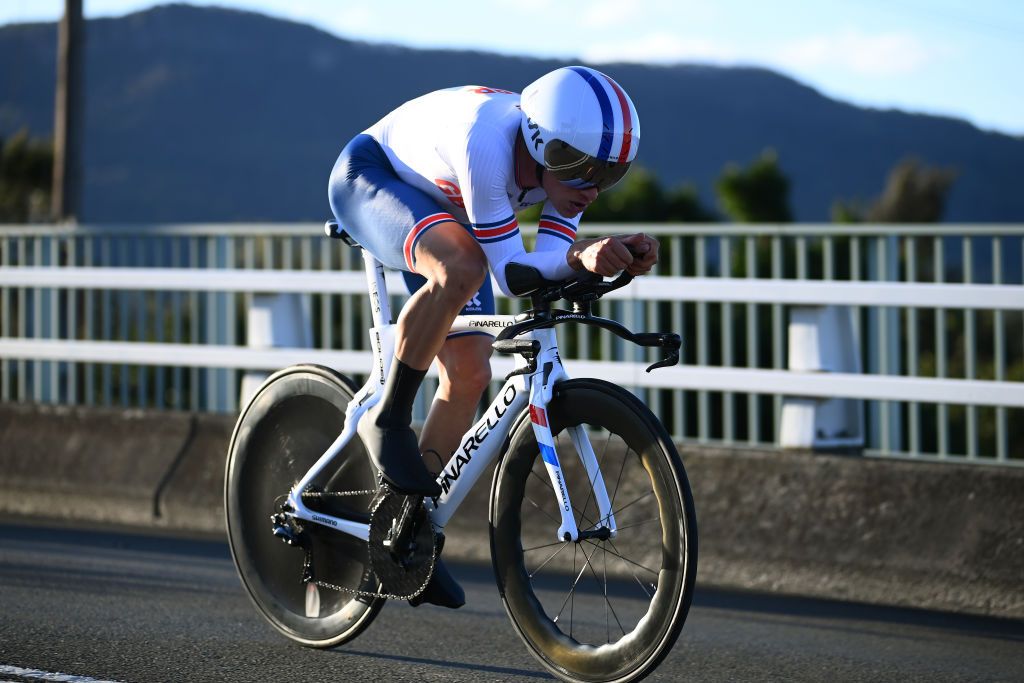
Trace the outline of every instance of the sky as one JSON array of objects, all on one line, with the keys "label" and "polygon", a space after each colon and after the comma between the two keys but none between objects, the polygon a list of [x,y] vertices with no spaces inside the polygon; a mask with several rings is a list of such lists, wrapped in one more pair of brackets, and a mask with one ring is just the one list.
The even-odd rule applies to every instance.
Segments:
[{"label": "sky", "polygon": [[[657,64],[685,63],[761,66],[784,73],[834,98],[860,105],[952,116],[970,121],[982,129],[1024,136],[1024,0],[823,0],[592,0],[585,2],[534,0],[493,0],[462,2],[407,0],[192,0],[191,4],[236,7],[305,23],[345,38],[431,48],[479,49],[505,54],[545,57],[596,64],[623,61]],[[56,20],[62,11],[63,0],[0,0],[0,23]],[[118,16],[162,3],[152,0],[83,0],[86,18]]]}]

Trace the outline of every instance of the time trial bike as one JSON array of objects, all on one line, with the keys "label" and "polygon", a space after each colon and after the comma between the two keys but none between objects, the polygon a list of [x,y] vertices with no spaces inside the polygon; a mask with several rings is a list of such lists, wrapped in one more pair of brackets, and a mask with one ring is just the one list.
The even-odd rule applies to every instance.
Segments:
[{"label": "time trial bike", "polygon": [[[697,565],[697,524],[690,486],[673,440],[651,410],[627,389],[597,378],[569,378],[559,354],[556,328],[565,325],[597,326],[640,346],[662,349],[665,356],[647,369],[678,363],[680,340],[674,333],[634,333],[617,322],[592,314],[592,302],[632,280],[626,273],[611,281],[587,274],[559,282],[546,280],[532,267],[510,266],[506,277],[513,294],[531,299],[532,307],[521,315],[459,316],[451,330],[496,331],[494,350],[515,356],[515,369],[436,477],[443,491],[437,498],[406,497],[390,490],[371,462],[355,428],[362,416],[379,398],[393,353],[394,331],[382,264],[363,250],[373,321],[370,338],[374,363],[363,386],[324,366],[298,365],[278,371],[265,382],[241,412],[231,439],[226,465],[225,504],[229,542],[238,573],[257,610],[282,634],[308,647],[334,647],[356,638],[372,621],[388,599],[414,599],[429,583],[449,520],[491,463],[495,462],[488,513],[491,558],[498,591],[514,629],[542,666],[566,681],[636,681],[652,671],[676,643],[692,601]],[[356,246],[332,221],[326,232]],[[571,310],[553,307],[559,300],[569,301]]]}]

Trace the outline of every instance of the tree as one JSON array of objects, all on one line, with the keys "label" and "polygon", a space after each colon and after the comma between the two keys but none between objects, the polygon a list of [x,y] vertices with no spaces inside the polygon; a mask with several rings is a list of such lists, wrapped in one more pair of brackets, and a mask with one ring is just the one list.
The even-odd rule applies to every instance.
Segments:
[{"label": "tree", "polygon": [[40,221],[47,217],[52,179],[53,151],[51,143],[30,139],[26,131],[22,130],[6,141],[0,138],[0,223]]},{"label": "tree", "polygon": [[768,148],[746,170],[733,163],[726,167],[716,184],[716,191],[721,208],[733,221],[746,223],[780,223],[791,222],[793,218],[789,203],[789,180],[779,167],[776,153]]},{"label": "tree", "polygon": [[890,173],[882,196],[875,201],[867,213],[867,219],[872,222],[885,223],[932,223],[941,221],[944,211],[948,192],[955,178],[955,172],[950,169],[923,166],[915,159],[908,159],[899,163]]},{"label": "tree", "polygon": [[889,173],[882,195],[865,206],[863,202],[838,200],[833,204],[832,213],[833,223],[856,223],[868,221],[879,223],[929,223],[940,222],[944,213],[947,197],[956,175],[953,170],[926,166],[915,159],[906,159],[897,164]]},{"label": "tree", "polygon": [[[666,191],[653,173],[643,167],[634,167],[619,184],[607,192],[601,192],[593,204],[585,212],[584,219],[587,223],[604,222],[712,222],[717,220],[715,214],[702,205],[695,187],[690,184],[683,184],[674,189]],[[524,223],[538,221],[542,207],[537,206],[520,213],[518,218]]]},{"label": "tree", "polygon": [[667,213],[667,205],[664,191],[654,174],[643,168],[633,168],[615,188],[607,193],[601,193],[592,206],[587,209],[586,216],[587,222],[636,222],[640,221],[665,222]]}]

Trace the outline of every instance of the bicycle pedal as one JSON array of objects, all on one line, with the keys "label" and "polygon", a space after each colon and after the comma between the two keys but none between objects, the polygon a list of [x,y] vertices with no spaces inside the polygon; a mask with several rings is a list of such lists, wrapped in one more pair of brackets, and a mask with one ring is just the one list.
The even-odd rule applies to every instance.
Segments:
[{"label": "bicycle pedal", "polygon": [[371,569],[382,585],[385,593],[410,596],[422,588],[432,575],[435,555],[435,536],[421,497],[400,494],[384,487],[378,494],[371,509],[370,534],[368,546]]}]

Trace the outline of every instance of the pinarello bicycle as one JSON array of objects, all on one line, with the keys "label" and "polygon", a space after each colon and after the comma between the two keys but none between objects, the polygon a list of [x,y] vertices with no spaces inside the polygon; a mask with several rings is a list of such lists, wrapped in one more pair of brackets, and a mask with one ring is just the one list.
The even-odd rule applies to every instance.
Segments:
[{"label": "pinarello bicycle", "polygon": [[[355,428],[360,418],[379,398],[393,353],[394,333],[382,264],[363,249],[374,326],[369,330],[374,362],[367,382],[360,388],[342,374],[320,365],[296,365],[272,374],[241,412],[230,442],[226,468],[225,505],[230,548],[241,580],[260,613],[282,634],[306,646],[334,647],[353,639],[368,627],[388,599],[414,599],[429,583],[449,519],[496,457],[489,507],[490,550],[497,586],[511,623],[532,654],[554,675],[568,681],[635,681],[651,672],[676,643],[691,604],[697,565],[697,525],[691,490],[676,447],[658,418],[629,391],[601,379],[569,378],[559,356],[556,327],[569,324],[598,326],[630,342],[666,351],[648,370],[678,362],[680,339],[676,334],[634,333],[615,321],[592,315],[592,302],[633,279],[626,273],[611,281],[587,273],[559,283],[543,279],[534,268],[512,265],[506,274],[511,292],[531,299],[532,308],[521,315],[459,316],[451,330],[500,330],[492,346],[497,352],[516,356],[515,369],[436,478],[443,491],[438,498],[407,497],[390,490],[372,464]],[[326,232],[357,247],[332,221]],[[569,301],[571,310],[552,307],[559,300]]]}]

